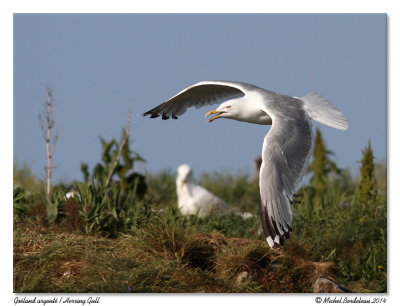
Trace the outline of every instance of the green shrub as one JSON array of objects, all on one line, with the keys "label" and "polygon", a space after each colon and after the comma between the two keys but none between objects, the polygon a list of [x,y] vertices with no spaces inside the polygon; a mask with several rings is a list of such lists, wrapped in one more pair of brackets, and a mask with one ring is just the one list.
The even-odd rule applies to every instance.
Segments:
[{"label": "green shrub", "polygon": [[[144,161],[144,160],[138,153],[131,151],[129,138],[124,129],[123,133],[123,137],[126,137],[126,142],[120,149],[120,144],[113,138],[108,142],[100,137],[102,148],[101,162],[97,163],[90,176],[88,164],[82,163],[81,166],[81,171],[84,177],[84,181],[88,184],[92,180],[96,185],[101,186],[108,187],[116,184],[120,186],[120,191],[123,192],[135,188],[137,195],[142,198],[146,192],[147,188],[145,181],[145,177],[139,173],[133,172],[135,162]],[[119,151],[121,158],[117,160]],[[118,180],[114,179],[117,175]]]},{"label": "green shrub", "polygon": [[[317,167],[311,167],[312,184],[299,189],[293,205],[293,234],[281,251],[270,250],[264,240],[259,214],[259,195],[258,182],[251,180],[245,172],[216,171],[201,174],[198,183],[239,210],[251,212],[254,216],[246,220],[236,215],[183,216],[177,207],[175,173],[168,169],[154,174],[146,173],[147,193],[138,190],[142,180],[135,179],[123,187],[119,179],[128,177],[128,172],[115,176],[109,186],[105,186],[103,175],[86,172],[86,182],[74,182],[75,198],[65,200],[66,187],[62,185],[54,186],[51,200],[47,202],[42,184],[26,169],[21,172],[15,167],[13,206],[15,218],[14,226],[18,237],[15,243],[17,251],[15,271],[15,283],[19,291],[52,290],[63,292],[74,289],[86,292],[309,292],[315,275],[312,262],[332,262],[337,269],[338,282],[356,292],[387,292],[387,223],[386,164],[374,162],[370,143],[363,153],[359,179],[354,180],[348,169],[338,169],[334,164],[326,168],[321,184],[315,184]],[[79,246],[72,245],[73,255],[68,262],[85,266],[84,278],[74,282],[67,280],[63,286],[61,274],[53,275],[51,271],[59,269],[56,260],[66,261],[57,248],[68,249],[74,239],[52,244],[44,250],[48,258],[42,257],[41,248],[32,252],[31,247],[44,239],[39,233],[50,231],[48,239],[55,239],[52,230],[82,235],[77,238]],[[107,148],[100,164],[106,169],[118,147],[115,142],[103,143]],[[234,286],[237,274],[246,271],[255,277],[244,286]],[[101,246],[89,243],[99,233],[104,237],[113,237],[117,243],[111,247],[111,239],[102,238]],[[78,251],[80,246],[92,251],[90,255]],[[18,253],[19,246],[28,249],[23,255]],[[97,255],[97,248],[101,249],[103,256]],[[125,161],[121,166],[132,169]],[[377,168],[380,176],[375,177]]]},{"label": "green shrub", "polygon": [[324,192],[315,194],[311,188],[302,188],[302,203],[293,205],[294,225],[293,223],[294,232],[289,244],[298,244],[305,252],[305,256],[313,261],[333,261],[339,268],[339,275],[343,283],[351,288],[352,284],[358,283],[369,284],[363,290],[375,292],[386,292],[387,288],[387,208],[386,195],[375,193],[375,179],[373,173],[372,149],[369,144],[367,149],[363,151],[363,162],[360,171],[361,178],[356,191],[354,187],[352,192],[344,191],[342,184],[337,184],[332,180],[326,180],[324,188]]}]

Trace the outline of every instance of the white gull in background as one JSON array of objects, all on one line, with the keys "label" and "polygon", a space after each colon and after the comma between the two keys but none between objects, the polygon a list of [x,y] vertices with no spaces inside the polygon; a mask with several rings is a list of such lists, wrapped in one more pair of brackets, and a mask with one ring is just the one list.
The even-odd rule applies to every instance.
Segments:
[{"label": "white gull in background", "polygon": [[178,166],[176,184],[178,200],[178,206],[182,214],[187,215],[194,215],[198,214],[199,217],[204,217],[211,213],[220,215],[225,214],[236,214],[241,216],[245,219],[249,218],[253,215],[249,213],[240,213],[224,201],[204,188],[196,184],[193,180],[193,172],[190,166],[186,164]]},{"label": "white gull in background", "polygon": [[[143,114],[154,118],[160,116],[165,120],[171,118],[176,119],[192,106],[199,108],[206,105],[221,103],[218,108],[207,113],[206,117],[214,113],[216,115],[208,121],[211,122],[218,118],[225,118],[257,124],[266,125],[272,125],[263,142],[262,151],[262,163],[259,176],[259,183],[261,200],[260,210],[264,233],[271,248],[276,244],[282,246],[292,229],[292,214],[290,205],[296,186],[303,176],[309,160],[312,147],[312,128],[311,119],[335,128],[343,130],[348,129],[348,121],[338,109],[318,93],[314,92],[300,98],[286,95],[263,89],[247,83],[228,81],[202,81],[185,89],[167,101]],[[240,142],[233,136],[229,135],[233,141]]]}]

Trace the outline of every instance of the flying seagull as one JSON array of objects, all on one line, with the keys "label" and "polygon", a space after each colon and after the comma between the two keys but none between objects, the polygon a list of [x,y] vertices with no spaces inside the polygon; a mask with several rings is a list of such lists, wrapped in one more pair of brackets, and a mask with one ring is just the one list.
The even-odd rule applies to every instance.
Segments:
[{"label": "flying seagull", "polygon": [[206,116],[215,115],[207,121],[211,122],[219,118],[224,118],[264,125],[272,125],[263,142],[262,151],[262,162],[259,175],[260,200],[260,209],[263,228],[269,247],[282,246],[292,229],[292,214],[290,204],[293,200],[294,189],[303,176],[310,157],[312,146],[312,128],[311,119],[335,128],[343,130],[348,129],[348,121],[339,110],[320,94],[313,92],[301,98],[290,96],[267,90],[247,83],[228,81],[203,81],[186,88],[164,103],[144,113],[143,117],[149,115],[151,119],[160,116],[165,120],[171,118],[176,119],[192,106],[199,108],[206,105],[221,103],[217,109],[206,112]]},{"label": "flying seagull", "polygon": [[176,184],[178,200],[178,206],[182,214],[187,215],[193,215],[198,214],[199,217],[204,217],[211,213],[220,214],[231,214],[240,215],[244,220],[252,217],[252,213],[241,213],[237,211],[223,200],[210,192],[201,186],[197,185],[193,180],[193,172],[191,167],[187,164],[183,164],[178,167],[177,172]]}]

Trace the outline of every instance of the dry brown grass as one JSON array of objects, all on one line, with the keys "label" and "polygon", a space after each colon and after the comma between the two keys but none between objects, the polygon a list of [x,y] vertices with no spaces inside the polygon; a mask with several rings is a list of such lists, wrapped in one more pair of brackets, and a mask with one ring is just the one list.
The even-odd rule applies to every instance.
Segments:
[{"label": "dry brown grass", "polygon": [[311,292],[313,284],[318,277],[326,277],[335,281],[337,267],[329,262],[320,263],[308,261],[291,249],[273,250],[262,240],[252,239],[230,238],[218,233],[200,233],[190,226],[183,226],[157,219],[144,225],[135,232],[120,235],[114,239],[103,237],[99,235],[85,235],[81,233],[68,231],[58,225],[44,226],[23,225],[16,227],[14,234],[14,292],[199,292]]}]

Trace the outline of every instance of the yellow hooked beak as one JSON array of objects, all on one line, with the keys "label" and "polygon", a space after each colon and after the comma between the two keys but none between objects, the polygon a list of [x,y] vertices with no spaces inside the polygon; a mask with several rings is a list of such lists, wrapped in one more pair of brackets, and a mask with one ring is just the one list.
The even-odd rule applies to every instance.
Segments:
[{"label": "yellow hooked beak", "polygon": [[213,114],[219,114],[209,119],[208,122],[210,123],[221,116],[222,114],[226,113],[226,112],[214,110],[210,110],[212,111],[207,112],[205,116],[206,117],[207,117]]}]

